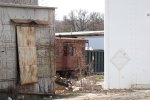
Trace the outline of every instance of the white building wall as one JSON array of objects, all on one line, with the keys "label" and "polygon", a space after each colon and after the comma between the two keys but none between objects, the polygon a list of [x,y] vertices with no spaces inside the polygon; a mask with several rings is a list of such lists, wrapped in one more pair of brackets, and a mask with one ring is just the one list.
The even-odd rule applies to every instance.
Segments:
[{"label": "white building wall", "polygon": [[102,36],[97,36],[93,37],[90,37],[84,38],[89,41],[89,47],[91,47],[93,49],[99,49],[104,50],[104,37]]},{"label": "white building wall", "polygon": [[104,50],[104,36],[88,36],[86,37],[81,37],[79,38],[83,38],[87,40],[88,40],[89,44],[88,46],[87,44],[87,49],[89,45],[89,48],[94,50],[99,49]]},{"label": "white building wall", "polygon": [[105,89],[112,89],[117,88],[115,89],[134,88],[150,88],[150,77],[149,79],[150,73],[150,0],[106,0],[106,4],[105,23],[105,75]]}]

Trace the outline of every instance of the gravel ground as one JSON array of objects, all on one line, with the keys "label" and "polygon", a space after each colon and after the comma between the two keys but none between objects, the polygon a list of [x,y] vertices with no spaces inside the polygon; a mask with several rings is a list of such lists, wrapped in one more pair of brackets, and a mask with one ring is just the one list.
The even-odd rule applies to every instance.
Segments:
[{"label": "gravel ground", "polygon": [[99,93],[79,93],[75,95],[75,94],[61,98],[53,99],[56,100],[150,100],[150,90],[131,90],[133,91],[129,90],[122,90],[120,91],[113,90],[109,91],[102,91]]}]

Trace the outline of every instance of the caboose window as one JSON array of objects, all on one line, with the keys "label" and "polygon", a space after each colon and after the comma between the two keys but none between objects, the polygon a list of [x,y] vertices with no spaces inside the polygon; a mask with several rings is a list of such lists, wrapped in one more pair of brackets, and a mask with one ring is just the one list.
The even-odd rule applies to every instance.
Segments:
[{"label": "caboose window", "polygon": [[72,44],[64,44],[64,56],[74,56],[75,52],[75,49]]},{"label": "caboose window", "polygon": [[63,48],[64,54],[62,55],[67,56],[68,55],[67,50],[68,52],[68,45],[66,44],[65,43]]}]

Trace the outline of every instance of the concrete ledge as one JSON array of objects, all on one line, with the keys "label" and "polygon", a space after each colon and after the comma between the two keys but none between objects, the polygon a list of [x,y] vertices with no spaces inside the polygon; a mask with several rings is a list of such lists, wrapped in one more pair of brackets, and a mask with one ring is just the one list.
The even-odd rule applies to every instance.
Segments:
[{"label": "concrete ledge", "polygon": [[150,84],[132,84],[131,87],[133,89],[150,89]]}]

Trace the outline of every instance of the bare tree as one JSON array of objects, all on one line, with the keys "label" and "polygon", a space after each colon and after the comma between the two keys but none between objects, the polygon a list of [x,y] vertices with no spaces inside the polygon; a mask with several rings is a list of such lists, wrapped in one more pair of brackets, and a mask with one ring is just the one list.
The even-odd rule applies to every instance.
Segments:
[{"label": "bare tree", "polygon": [[67,32],[74,31],[72,32],[83,31],[90,31],[103,30],[104,28],[104,15],[97,12],[88,13],[88,11],[84,10],[73,10],[67,15],[69,16],[64,16],[63,21],[56,21],[56,32]]},{"label": "bare tree", "polygon": [[74,31],[78,31],[77,28],[77,16],[76,16],[74,11],[71,11],[69,14],[69,18],[66,17],[66,21],[72,26],[72,29],[70,30]]},{"label": "bare tree", "polygon": [[78,17],[77,26],[79,31],[83,31],[88,29],[89,28],[89,24],[90,20],[89,17],[88,12],[84,10],[80,10],[78,13]]},{"label": "bare tree", "polygon": [[94,12],[90,13],[90,25],[89,30],[94,31],[99,30],[103,30],[104,28],[104,15],[97,12]]},{"label": "bare tree", "polygon": [[55,28],[56,26],[55,31],[58,32],[63,32],[64,30],[64,26],[65,26],[63,22],[64,21],[59,20],[55,20]]},{"label": "bare tree", "polygon": [[85,10],[74,11],[76,10],[72,11],[69,13],[68,21],[72,26],[73,29],[71,30],[76,31],[82,31],[87,30],[89,25],[88,26],[89,22],[89,15],[87,11]]}]

